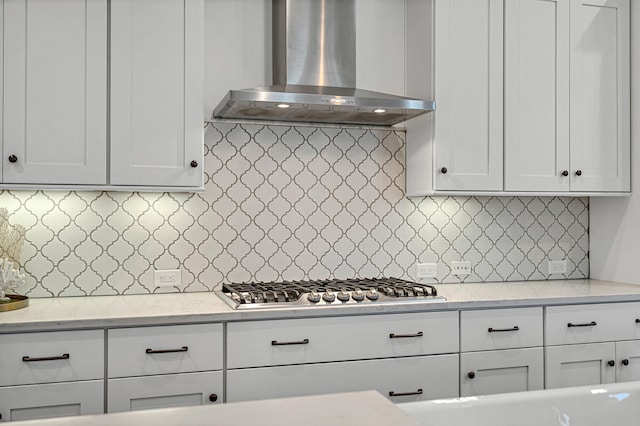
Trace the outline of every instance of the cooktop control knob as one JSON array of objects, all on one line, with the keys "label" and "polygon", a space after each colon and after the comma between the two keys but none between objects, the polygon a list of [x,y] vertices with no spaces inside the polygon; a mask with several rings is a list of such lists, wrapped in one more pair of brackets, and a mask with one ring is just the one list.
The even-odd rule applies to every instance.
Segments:
[{"label": "cooktop control knob", "polygon": [[338,293],[337,296],[337,297],[340,301],[345,302],[349,301],[351,297],[349,293],[344,289]]},{"label": "cooktop control knob", "polygon": [[335,294],[329,291],[327,291],[322,295],[322,299],[327,302],[329,303],[334,302],[336,297]]},{"label": "cooktop control knob", "polygon": [[352,292],[351,296],[355,301],[359,302],[363,300],[364,300],[365,296],[364,292],[360,289],[356,289],[356,290]]},{"label": "cooktop control knob", "polygon": [[375,289],[369,289],[371,290],[367,291],[366,296],[368,299],[373,301],[378,300],[379,296],[379,292]]},{"label": "cooktop control knob", "polygon": [[321,299],[321,297],[319,293],[314,290],[312,290],[307,296],[307,298],[309,302],[316,303],[320,301]]}]

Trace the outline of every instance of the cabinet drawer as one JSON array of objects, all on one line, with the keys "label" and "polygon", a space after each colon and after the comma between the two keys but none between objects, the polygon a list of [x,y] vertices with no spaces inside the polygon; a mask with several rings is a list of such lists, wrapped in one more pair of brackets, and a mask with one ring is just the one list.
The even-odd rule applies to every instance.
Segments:
[{"label": "cabinet drawer", "polygon": [[0,352],[2,359],[0,363],[0,386],[98,379],[103,377],[104,371],[104,332],[100,330],[82,330],[76,331],[29,333],[2,335],[0,339]]},{"label": "cabinet drawer", "polygon": [[541,307],[529,308],[466,311],[461,312],[461,352],[543,346],[543,320]]},{"label": "cabinet drawer", "polygon": [[193,324],[187,325],[117,329],[108,330],[108,371],[109,377],[121,377],[190,372],[222,369],[223,349],[223,333],[221,324]]},{"label": "cabinet drawer", "polygon": [[40,419],[55,417],[71,416],[91,414],[100,414],[104,412],[103,404],[104,400],[104,381],[100,380],[49,384],[14,386],[0,388],[0,417],[2,421],[10,421]]},{"label": "cabinet drawer", "polygon": [[128,411],[168,407],[189,406],[217,403],[223,403],[223,374],[220,370],[215,372],[172,374],[157,376],[108,379],[108,412]]},{"label": "cabinet drawer", "polygon": [[250,367],[379,358],[459,352],[458,314],[454,311],[432,313],[308,319],[263,321],[231,323],[227,327],[228,368]]},{"label": "cabinet drawer", "polygon": [[634,339],[640,336],[640,321],[636,323],[636,319],[640,319],[640,303],[612,303],[606,304],[560,306],[547,307],[545,317],[545,345],[549,346],[556,345],[584,343],[593,343],[610,341]]},{"label": "cabinet drawer", "polygon": [[412,357],[377,360],[357,361],[302,365],[231,370],[227,372],[227,402],[310,395],[328,393],[368,390],[377,390],[395,402],[406,402],[458,396],[458,354],[447,355]]}]

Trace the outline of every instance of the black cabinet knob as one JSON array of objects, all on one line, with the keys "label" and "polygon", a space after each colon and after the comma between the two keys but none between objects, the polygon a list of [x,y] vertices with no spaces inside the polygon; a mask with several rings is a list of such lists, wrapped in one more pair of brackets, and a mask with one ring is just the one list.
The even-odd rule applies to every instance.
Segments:
[{"label": "black cabinet knob", "polygon": [[628,359],[624,359],[620,362],[625,366],[629,365],[629,361]]},{"label": "black cabinet knob", "polygon": [[446,174],[448,171],[449,170],[445,167],[442,167],[440,170],[442,174]]},{"label": "black cabinet knob", "polygon": [[614,367],[615,365],[615,361],[613,360],[608,361],[607,363],[610,367]]},{"label": "black cabinet knob", "polygon": [[468,375],[467,375],[469,379],[474,379],[475,377],[475,373],[473,372],[469,372]]},{"label": "black cabinet knob", "polygon": [[13,155],[10,155],[8,158],[9,162],[14,163],[18,162],[17,161],[17,156]]},{"label": "black cabinet knob", "polygon": [[218,398],[217,394],[213,393],[209,395],[209,401],[211,402],[215,402],[219,399]]},{"label": "black cabinet knob", "polygon": [[191,161],[190,165],[192,166],[190,167],[196,168],[198,166],[198,162],[194,160],[192,161]]},{"label": "black cabinet knob", "polygon": [[575,173],[576,176],[580,176],[582,175],[582,171],[581,170],[577,170]]},{"label": "black cabinet knob", "polygon": [[563,170],[561,174],[565,177],[569,175],[569,172],[567,170]]}]

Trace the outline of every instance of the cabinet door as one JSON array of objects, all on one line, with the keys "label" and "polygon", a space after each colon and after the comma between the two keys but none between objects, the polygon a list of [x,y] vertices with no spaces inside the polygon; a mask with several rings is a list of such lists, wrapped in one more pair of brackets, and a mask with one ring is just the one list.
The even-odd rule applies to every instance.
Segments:
[{"label": "cabinet door", "polygon": [[223,401],[223,372],[218,372],[174,374],[156,376],[148,376],[108,380],[108,412],[114,412],[173,407],[209,404]]},{"label": "cabinet door", "polygon": [[543,389],[543,348],[532,348],[494,351],[462,353],[460,361],[460,396],[482,395]]},{"label": "cabinet door", "polygon": [[[610,383],[614,383],[616,378],[615,363],[615,346],[613,342],[604,343],[560,346],[549,347],[545,348],[545,387],[549,389],[574,386],[581,386]],[[614,367],[608,364],[614,362]]]},{"label": "cabinet door", "polygon": [[198,187],[202,185],[203,169],[203,46],[204,40],[203,19],[204,9],[202,0],[112,0],[111,8],[111,185],[183,186]]},{"label": "cabinet door", "polygon": [[640,379],[640,341],[626,341],[624,342],[616,342],[616,382],[639,381]]},{"label": "cabinet door", "polygon": [[[629,0],[571,0],[571,189],[578,191],[630,191],[630,105]],[[581,176],[575,175],[579,169]]]},{"label": "cabinet door", "polygon": [[3,176],[3,183],[71,184],[102,184],[106,183],[107,26],[107,0],[68,0],[60,3],[47,0],[4,0],[4,37]]},{"label": "cabinet door", "polygon": [[[565,0],[510,0],[505,3],[505,191],[569,191],[569,56],[569,3]],[[562,174],[566,169],[567,177]]]},{"label": "cabinet door", "polygon": [[377,360],[298,365],[231,370],[227,370],[227,402],[310,395],[328,393],[370,390],[377,390],[395,402],[403,402],[441,398],[454,397],[458,395],[458,354],[437,356],[411,357]]},{"label": "cabinet door", "polygon": [[435,98],[437,107],[435,113],[435,190],[458,190],[497,191],[503,188],[503,0],[438,0],[436,4],[435,27]]},{"label": "cabinet door", "polygon": [[91,414],[99,414],[104,412],[104,380],[48,384],[4,387],[0,388],[0,417],[2,421],[28,420]]}]

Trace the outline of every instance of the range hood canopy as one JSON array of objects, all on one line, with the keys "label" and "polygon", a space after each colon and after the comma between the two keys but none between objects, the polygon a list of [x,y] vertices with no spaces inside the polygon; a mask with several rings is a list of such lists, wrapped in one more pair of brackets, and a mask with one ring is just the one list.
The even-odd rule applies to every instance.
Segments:
[{"label": "range hood canopy", "polygon": [[229,91],[215,109],[213,115],[219,118],[368,125],[393,125],[434,110],[433,102],[364,90],[356,88],[355,0],[273,0],[273,86]]}]

